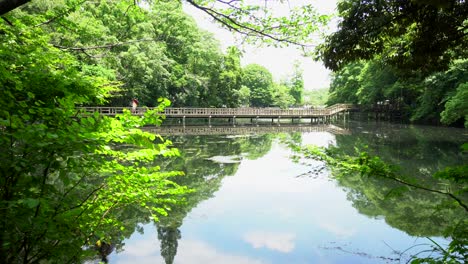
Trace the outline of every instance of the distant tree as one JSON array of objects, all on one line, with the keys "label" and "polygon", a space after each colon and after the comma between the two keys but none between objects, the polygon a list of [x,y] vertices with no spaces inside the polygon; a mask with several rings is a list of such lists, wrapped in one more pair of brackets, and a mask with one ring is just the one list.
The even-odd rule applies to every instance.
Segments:
[{"label": "distant tree", "polygon": [[289,91],[290,95],[294,98],[294,100],[293,104],[297,106],[301,105],[303,104],[304,84],[303,75],[303,71],[300,66],[299,62],[296,61],[293,67],[293,73],[289,81]]},{"label": "distant tree", "polygon": [[245,66],[243,70],[243,85],[249,88],[251,93],[250,96],[250,105],[256,107],[262,107],[271,106],[273,102],[273,78],[271,73],[264,67],[260,65],[256,64],[250,64]]},{"label": "distant tree", "polygon": [[321,89],[308,90],[304,91],[304,105],[315,106],[321,106],[325,105],[328,99],[329,88],[323,88]]},{"label": "distant tree", "polygon": [[219,76],[218,91],[219,97],[223,105],[230,107],[237,107],[239,104],[239,91],[242,85],[242,69],[240,61],[241,57],[241,53],[239,49],[233,46],[227,49],[227,54],[223,56],[223,61],[222,66],[220,70]]},{"label": "distant tree", "polygon": [[251,92],[249,88],[243,85],[242,85],[238,92],[238,93],[237,97],[239,101],[239,105],[242,106],[249,106],[250,104],[250,98]]},{"label": "distant tree", "polygon": [[273,101],[272,105],[281,107],[282,108],[287,108],[295,104],[296,100],[295,99],[291,94],[291,92],[290,87],[287,86],[283,84],[277,84],[275,83],[273,87],[274,87],[273,92]]}]

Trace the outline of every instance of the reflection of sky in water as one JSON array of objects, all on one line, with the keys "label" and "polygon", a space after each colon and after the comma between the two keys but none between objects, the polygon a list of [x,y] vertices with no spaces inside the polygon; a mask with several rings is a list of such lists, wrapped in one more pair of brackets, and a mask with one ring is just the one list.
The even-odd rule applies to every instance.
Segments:
[{"label": "reflection of sky in water", "polygon": [[[257,160],[242,160],[235,175],[225,178],[219,191],[215,193],[213,198],[201,203],[189,213],[180,229],[182,233],[174,263],[235,263],[239,264],[276,263],[387,263],[392,261],[380,257],[395,258],[399,256],[392,253],[392,248],[401,251],[423,241],[409,236],[402,232],[387,225],[384,220],[372,219],[358,213],[347,199],[344,191],[333,182],[323,177],[313,179],[305,177],[301,178],[295,177],[311,169],[303,165],[293,163],[289,158],[289,150],[278,144],[274,144],[270,152]],[[126,242],[125,251],[110,257],[111,263],[165,263],[160,254],[160,245],[154,225],[146,225],[144,235],[135,234]],[[326,132],[303,134],[303,143],[322,145],[333,143],[334,137]]]}]

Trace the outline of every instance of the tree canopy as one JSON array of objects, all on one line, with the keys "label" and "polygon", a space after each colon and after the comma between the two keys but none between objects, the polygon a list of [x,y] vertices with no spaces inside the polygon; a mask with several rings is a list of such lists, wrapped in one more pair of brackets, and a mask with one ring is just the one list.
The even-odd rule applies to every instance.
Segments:
[{"label": "tree canopy", "polygon": [[370,60],[350,63],[337,72],[333,73],[328,102],[329,105],[342,102],[360,104],[363,109],[367,108],[371,109],[378,104],[386,103],[400,110],[409,119],[414,121],[440,123],[448,125],[462,125],[467,123],[468,103],[465,90],[467,81],[467,60],[461,60],[453,61],[448,70],[434,73],[425,77],[421,73],[410,76],[393,66],[385,64],[378,60]]},{"label": "tree canopy", "polygon": [[250,98],[250,105],[256,107],[262,107],[271,106],[273,102],[273,78],[271,73],[264,67],[260,65],[256,64],[249,64],[244,68],[243,79],[243,85],[249,88],[251,93]]},{"label": "tree canopy", "polygon": [[338,3],[338,14],[341,18],[338,24],[338,30],[326,37],[325,42],[318,47],[317,54],[327,67],[334,71],[330,88],[330,96],[328,104],[341,103],[349,103],[360,104],[363,109],[371,109],[380,104],[385,104],[393,109],[397,110],[411,121],[442,123],[448,125],[461,125],[466,122],[467,104],[460,100],[467,95],[462,91],[466,80],[466,64],[468,36],[467,20],[468,14],[468,5],[466,1],[456,0],[445,1],[433,0],[424,1],[416,0],[397,1],[393,0],[372,0],[368,1],[358,0],[345,0]]},{"label": "tree canopy", "polygon": [[467,30],[468,4],[461,0],[450,0],[446,1],[432,0],[427,1],[415,0],[398,1],[394,0],[372,0],[368,1],[356,0],[345,0],[338,3],[338,15],[342,18],[338,26],[338,31],[327,37],[326,43],[319,48],[319,54],[326,66],[333,70],[338,70],[351,62],[362,59],[367,60],[372,59],[377,55],[386,63],[407,70],[417,70],[427,73],[435,71],[446,70],[452,60],[466,57],[467,43]]}]

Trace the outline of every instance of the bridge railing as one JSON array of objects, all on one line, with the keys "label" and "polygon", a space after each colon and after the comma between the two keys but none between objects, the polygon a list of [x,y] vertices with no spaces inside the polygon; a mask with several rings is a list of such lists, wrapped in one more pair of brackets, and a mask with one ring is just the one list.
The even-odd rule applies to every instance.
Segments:
[{"label": "bridge railing", "polygon": [[[204,117],[229,116],[234,116],[238,117],[247,116],[252,117],[256,116],[261,117],[281,116],[288,117],[315,116],[327,116],[334,115],[340,112],[351,110],[355,106],[348,104],[338,104],[324,108],[294,108],[290,109],[270,108],[166,108],[162,114],[171,117],[193,116]],[[130,111],[134,110],[130,107],[81,107],[81,109],[87,112],[97,112],[104,115],[114,115],[123,113],[124,109]],[[142,114],[152,108],[139,107],[135,109],[136,114]]]},{"label": "bridge railing", "polygon": [[[104,115],[111,115],[122,114],[124,109],[126,109],[130,111],[132,111],[132,108],[130,107],[78,107],[79,110],[83,110],[86,112],[93,112],[91,113],[97,112]],[[147,110],[145,109],[144,109],[145,111]]]}]

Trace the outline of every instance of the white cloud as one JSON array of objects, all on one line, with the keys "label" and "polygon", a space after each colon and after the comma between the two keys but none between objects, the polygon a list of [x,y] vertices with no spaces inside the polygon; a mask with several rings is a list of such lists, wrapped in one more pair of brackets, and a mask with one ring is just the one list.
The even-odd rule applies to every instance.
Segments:
[{"label": "white cloud", "polygon": [[256,231],[254,232],[249,232],[243,236],[244,241],[248,243],[254,248],[268,248],[268,249],[284,253],[288,253],[294,250],[295,246],[295,241],[296,235],[293,233],[284,233],[270,232]]}]

